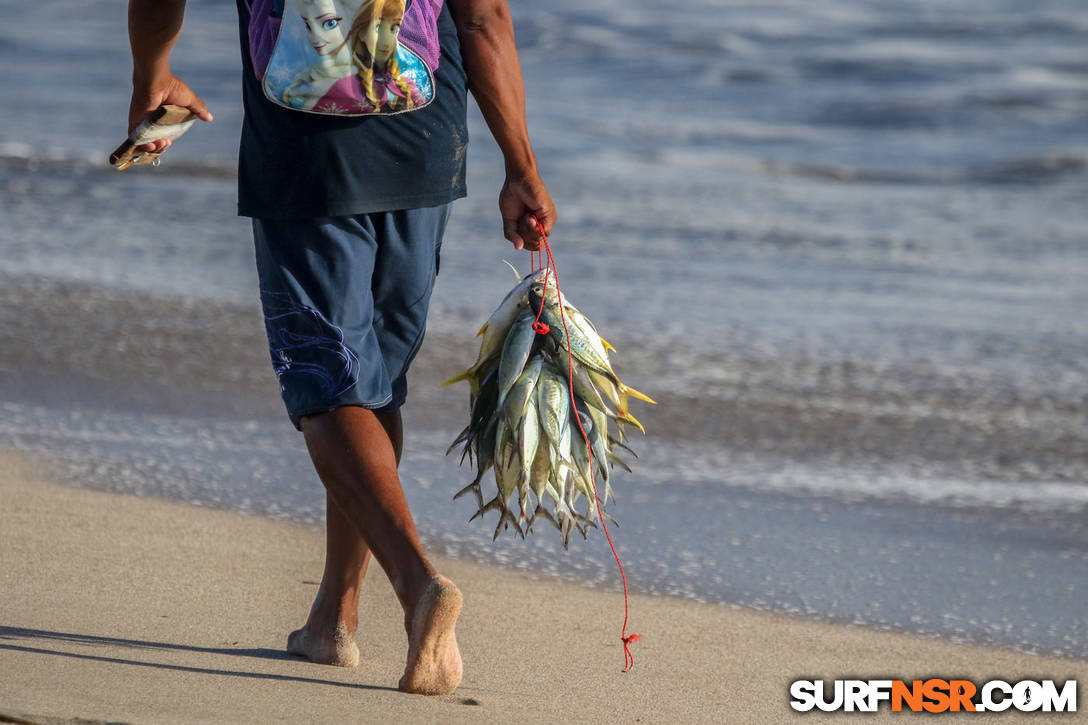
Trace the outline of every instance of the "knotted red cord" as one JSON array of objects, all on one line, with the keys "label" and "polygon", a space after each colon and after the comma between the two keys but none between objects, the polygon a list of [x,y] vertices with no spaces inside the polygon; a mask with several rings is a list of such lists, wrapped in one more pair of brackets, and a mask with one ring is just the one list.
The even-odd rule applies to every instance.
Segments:
[{"label": "knotted red cord", "polygon": [[[540,320],[543,309],[542,303],[532,324],[533,329],[539,334],[546,335],[550,330],[550,326]],[[531,273],[543,268],[544,258],[544,250],[538,251],[531,251],[531,258],[532,268]],[[551,274],[550,266],[545,273],[543,294],[546,294],[547,288],[548,278]],[[535,217],[533,217],[533,223],[536,224]],[[550,249],[547,250],[550,258]],[[540,255],[538,260],[537,254]]]},{"label": "knotted red cord", "polygon": [[[585,442],[589,461],[590,481],[597,507],[598,517],[620,573],[623,587],[625,615],[621,631],[621,640],[623,644],[625,657],[624,673],[634,666],[634,659],[630,649],[630,644],[641,641],[640,635],[636,634],[627,635],[626,630],[629,618],[629,599],[625,572],[609,532],[595,482],[592,447],[575,408],[574,418]],[[548,325],[540,321],[549,278],[554,275],[557,297],[559,292],[558,268],[542,226],[535,216],[530,216],[530,223],[542,236],[542,248],[538,251],[531,251],[532,272],[545,268],[544,287],[540,306],[533,324],[533,329],[539,334],[546,334],[551,330]],[[576,405],[573,375],[573,359],[570,347],[570,339],[561,297],[559,307],[565,336],[568,355],[568,386],[572,408]]]}]

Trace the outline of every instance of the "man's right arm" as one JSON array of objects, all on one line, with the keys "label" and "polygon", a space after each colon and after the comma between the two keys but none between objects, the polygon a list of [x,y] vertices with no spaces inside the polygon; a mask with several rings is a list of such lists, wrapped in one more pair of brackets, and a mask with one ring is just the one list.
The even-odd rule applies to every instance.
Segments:
[{"label": "man's right arm", "polygon": [[[128,120],[129,133],[154,110],[165,103],[186,107],[204,121],[211,121],[212,117],[203,101],[183,82],[172,74],[169,63],[169,56],[181,30],[186,0],[130,0],[128,14],[128,30],[133,61],[132,92]],[[161,151],[171,144],[169,140],[160,140],[141,146],[142,150],[152,152]]]}]

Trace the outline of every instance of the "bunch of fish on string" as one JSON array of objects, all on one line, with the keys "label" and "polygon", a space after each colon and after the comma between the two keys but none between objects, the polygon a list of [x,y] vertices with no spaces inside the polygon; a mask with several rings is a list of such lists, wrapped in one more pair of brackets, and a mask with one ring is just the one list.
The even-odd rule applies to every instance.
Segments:
[{"label": "bunch of fish on string", "polygon": [[[614,372],[607,352],[615,349],[600,337],[590,320],[565,299],[546,268],[525,276],[506,296],[478,333],[482,343],[475,364],[442,384],[447,385],[464,380],[471,384],[470,421],[446,453],[463,444],[462,461],[475,459],[476,477],[453,498],[474,492],[479,509],[469,521],[495,509],[500,515],[493,538],[511,525],[522,538],[540,516],[558,528],[565,548],[574,527],[583,535],[603,515],[614,521],[602,508],[614,496],[610,485],[612,464],[631,470],[614,450],[619,447],[635,455],[623,442],[626,424],[646,432],[628,408],[629,397],[654,403],[648,396],[622,383]],[[493,470],[496,493],[486,503],[482,488],[487,471]],[[599,512],[591,475],[603,486]],[[583,512],[577,508],[582,497],[587,501]],[[588,449],[578,423],[589,441]]]}]

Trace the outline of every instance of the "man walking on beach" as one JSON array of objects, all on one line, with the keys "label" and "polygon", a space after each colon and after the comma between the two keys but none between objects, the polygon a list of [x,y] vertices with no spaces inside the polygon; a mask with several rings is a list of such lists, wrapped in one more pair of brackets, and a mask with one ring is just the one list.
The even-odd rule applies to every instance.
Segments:
[{"label": "man walking on beach", "polygon": [[[396,471],[403,445],[399,409],[406,397],[406,372],[419,347],[451,202],[465,195],[466,87],[471,89],[505,158],[507,177],[498,198],[504,235],[517,248],[538,249],[542,234],[528,220],[534,215],[549,234],[556,211],[538,174],[526,127],[523,86],[506,0],[239,0],[245,114],[239,162],[239,214],[252,217],[261,296],[272,361],[291,420],[301,432],[327,493],[327,553],[322,583],[305,625],[288,637],[288,650],[320,663],[353,667],[360,657],[354,641],[360,585],[372,552],[386,572],[403,607],[409,648],[400,690],[426,694],[450,693],[461,681],[462,667],[454,629],[462,602],[458,587],[434,570],[423,551]],[[169,54],[181,29],[185,0],[129,0],[129,31],[134,64],[130,130],[161,104],[183,105],[206,122],[212,118],[202,100],[170,71]],[[161,152],[170,141],[155,141],[142,149]]]}]

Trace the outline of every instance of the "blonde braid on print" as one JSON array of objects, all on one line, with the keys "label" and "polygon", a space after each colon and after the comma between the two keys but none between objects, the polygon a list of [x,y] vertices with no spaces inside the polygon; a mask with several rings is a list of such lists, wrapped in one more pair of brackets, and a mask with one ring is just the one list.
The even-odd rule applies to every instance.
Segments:
[{"label": "blonde braid on print", "polygon": [[409,109],[415,106],[412,97],[408,80],[402,77],[395,54],[389,66],[389,70],[397,86],[404,94],[405,107]]},{"label": "blonde braid on print", "polygon": [[368,66],[364,66],[360,65],[359,75],[362,82],[362,87],[367,100],[371,103],[375,110],[379,110],[381,105],[377,97],[374,87],[374,72],[372,67]]}]

